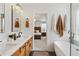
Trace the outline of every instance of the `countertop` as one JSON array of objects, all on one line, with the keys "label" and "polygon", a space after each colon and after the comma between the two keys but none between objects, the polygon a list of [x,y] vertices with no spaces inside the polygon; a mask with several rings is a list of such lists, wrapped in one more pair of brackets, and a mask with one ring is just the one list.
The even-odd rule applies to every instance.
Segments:
[{"label": "countertop", "polygon": [[17,50],[26,42],[32,37],[32,34],[29,34],[25,35],[20,38],[19,38],[12,42],[5,42],[5,43],[0,45],[0,55],[3,56],[11,56],[15,51],[16,53],[16,49]]}]

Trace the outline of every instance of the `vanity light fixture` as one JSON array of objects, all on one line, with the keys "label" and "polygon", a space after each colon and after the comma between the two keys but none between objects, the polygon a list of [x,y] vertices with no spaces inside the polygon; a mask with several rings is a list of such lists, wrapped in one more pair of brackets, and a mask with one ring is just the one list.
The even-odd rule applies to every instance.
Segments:
[{"label": "vanity light fixture", "polygon": [[14,8],[15,8],[15,9],[17,13],[21,12],[22,13],[23,12],[22,7],[19,3],[17,3]]}]

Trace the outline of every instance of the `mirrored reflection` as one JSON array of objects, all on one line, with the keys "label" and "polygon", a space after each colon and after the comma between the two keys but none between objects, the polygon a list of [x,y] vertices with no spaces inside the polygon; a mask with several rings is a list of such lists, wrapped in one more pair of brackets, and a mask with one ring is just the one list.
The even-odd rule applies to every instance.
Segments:
[{"label": "mirrored reflection", "polygon": [[5,16],[5,4],[0,4],[0,31],[2,34],[5,30],[5,22],[4,24]]},{"label": "mirrored reflection", "polygon": [[22,5],[18,3],[13,5],[12,6],[12,10],[11,8],[12,14],[11,12],[12,16],[11,19],[12,17],[12,32],[17,32],[21,31],[21,21],[23,10],[22,6],[20,6]]}]

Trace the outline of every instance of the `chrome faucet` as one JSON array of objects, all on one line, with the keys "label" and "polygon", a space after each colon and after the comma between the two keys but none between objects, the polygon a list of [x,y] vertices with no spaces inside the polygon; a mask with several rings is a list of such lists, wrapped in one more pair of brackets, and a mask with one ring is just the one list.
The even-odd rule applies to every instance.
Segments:
[{"label": "chrome faucet", "polygon": [[23,32],[19,32],[17,38],[21,37],[22,33]]},{"label": "chrome faucet", "polygon": [[14,33],[15,34],[11,34],[10,33],[9,38],[16,40],[16,34]]}]

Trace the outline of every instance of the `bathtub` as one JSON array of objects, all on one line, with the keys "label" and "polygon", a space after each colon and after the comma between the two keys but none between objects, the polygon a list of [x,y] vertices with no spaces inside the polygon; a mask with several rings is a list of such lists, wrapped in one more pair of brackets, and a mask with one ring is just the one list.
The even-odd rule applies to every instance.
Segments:
[{"label": "bathtub", "polygon": [[[54,47],[56,55],[59,56],[70,56],[70,43],[65,41],[55,41],[54,43]],[[71,44],[71,56],[79,56],[79,50],[76,49],[79,49],[79,47],[73,44]]]}]

